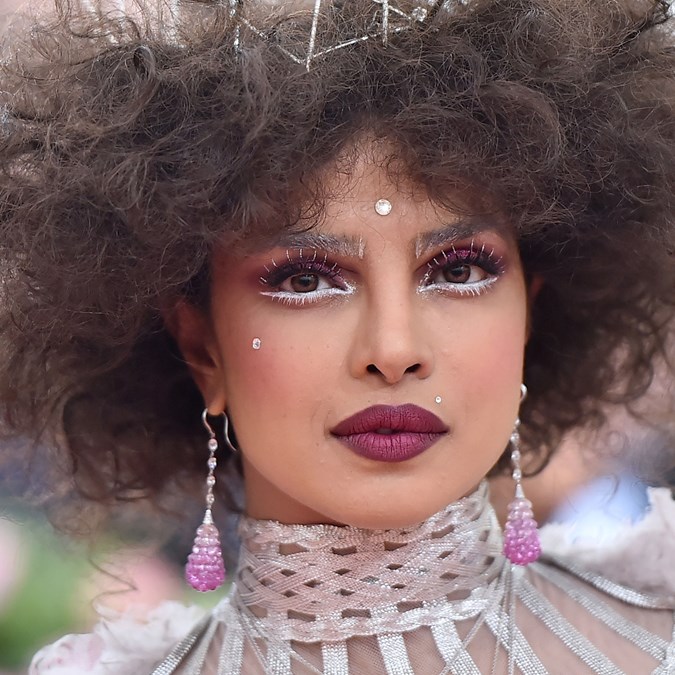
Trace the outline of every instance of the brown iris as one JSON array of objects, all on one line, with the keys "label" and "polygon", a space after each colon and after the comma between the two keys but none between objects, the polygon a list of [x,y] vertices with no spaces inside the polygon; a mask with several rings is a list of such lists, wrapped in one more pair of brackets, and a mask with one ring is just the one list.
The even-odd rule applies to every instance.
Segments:
[{"label": "brown iris", "polygon": [[299,293],[308,293],[317,290],[319,283],[319,275],[308,273],[293,275],[289,280],[292,291]]},{"label": "brown iris", "polygon": [[443,275],[445,280],[452,283],[465,283],[471,278],[471,265],[465,264],[458,264],[443,268]]}]

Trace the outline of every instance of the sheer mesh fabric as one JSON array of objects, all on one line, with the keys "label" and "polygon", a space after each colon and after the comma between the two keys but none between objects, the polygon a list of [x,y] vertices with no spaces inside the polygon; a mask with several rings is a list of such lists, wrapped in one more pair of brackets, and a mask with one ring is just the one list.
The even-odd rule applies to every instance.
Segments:
[{"label": "sheer mesh fabric", "polygon": [[[379,636],[355,637],[346,640],[347,670],[330,670],[324,659],[325,643],[292,643],[293,653],[286,666],[275,659],[261,640],[255,647],[249,638],[237,634],[240,630],[235,614],[225,611],[212,621],[210,634],[204,636],[183,663],[172,672],[178,675],[224,675],[239,672],[254,675],[289,672],[295,675],[322,673],[365,673],[369,675],[463,673],[508,673],[510,665],[507,648],[497,645],[495,634],[503,632],[508,643],[514,631],[514,657],[513,672],[531,675],[535,673],[584,674],[589,673],[618,674],[675,673],[675,656],[673,648],[673,614],[671,610],[641,608],[599,592],[588,584],[565,571],[544,565],[538,565],[524,577],[529,593],[533,591],[549,615],[546,622],[517,598],[515,610],[516,622],[515,631],[508,623],[508,616],[493,616],[489,625],[481,625],[467,646],[445,655],[438,645],[456,630],[460,641],[475,629],[475,622],[468,620],[434,628],[422,627],[405,633],[386,636],[390,643],[384,648]],[[231,661],[232,637],[237,642],[243,637],[241,662]],[[572,590],[593,607],[590,611],[567,593]],[[568,591],[563,591],[541,573],[555,575],[557,583],[562,583]],[[383,647],[396,663],[386,663],[383,657]],[[328,648],[339,649],[334,642]]]}]

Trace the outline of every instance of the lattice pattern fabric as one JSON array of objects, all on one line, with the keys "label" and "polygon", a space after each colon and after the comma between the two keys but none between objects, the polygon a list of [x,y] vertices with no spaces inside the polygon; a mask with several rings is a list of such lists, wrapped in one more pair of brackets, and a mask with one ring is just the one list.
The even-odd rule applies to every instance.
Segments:
[{"label": "lattice pattern fabric", "polygon": [[[465,619],[477,615],[494,596],[503,562],[500,555],[502,541],[492,509],[487,509],[484,484],[477,493],[458,502],[415,528],[375,532],[350,527],[322,526],[307,527],[245,520],[242,527],[242,539],[246,542],[236,577],[237,590],[233,600],[242,610],[257,616],[265,614],[264,623],[270,632],[287,640],[344,639],[350,635],[401,629],[401,621],[412,627],[421,623],[431,625],[451,614],[454,619]],[[476,577],[482,580],[476,588]]]}]

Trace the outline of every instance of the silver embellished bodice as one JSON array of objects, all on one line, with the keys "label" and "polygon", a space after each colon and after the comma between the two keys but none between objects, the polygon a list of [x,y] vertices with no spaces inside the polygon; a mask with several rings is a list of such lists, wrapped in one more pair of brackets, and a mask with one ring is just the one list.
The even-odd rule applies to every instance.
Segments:
[{"label": "silver embellished bodice", "polygon": [[231,593],[156,669],[153,675],[235,675],[240,674],[303,675],[316,672],[331,675],[437,675],[444,673],[475,675],[486,673],[638,675],[642,673],[675,674],[674,598],[650,597],[576,569],[568,562],[546,560],[524,569],[514,567],[501,556],[501,533],[483,483],[477,491],[416,526],[397,530],[373,531],[327,525],[297,526],[245,519],[241,524],[242,550]]}]

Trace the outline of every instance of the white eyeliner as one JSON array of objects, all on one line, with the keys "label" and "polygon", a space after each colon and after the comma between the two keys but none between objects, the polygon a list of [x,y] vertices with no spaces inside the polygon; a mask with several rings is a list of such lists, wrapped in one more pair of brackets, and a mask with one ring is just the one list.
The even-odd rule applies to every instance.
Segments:
[{"label": "white eyeliner", "polygon": [[450,282],[443,284],[434,284],[426,286],[420,286],[417,293],[424,293],[433,292],[445,294],[476,297],[485,293],[499,280],[499,276],[495,276],[468,284],[457,284]]},{"label": "white eyeliner", "polygon": [[261,291],[261,295],[272,298],[274,300],[289,305],[301,306],[310,303],[318,302],[328,298],[335,298],[339,296],[345,296],[352,295],[356,290],[354,286],[350,285],[346,289],[336,288],[330,288],[322,289],[305,293],[294,293],[286,291]]}]

